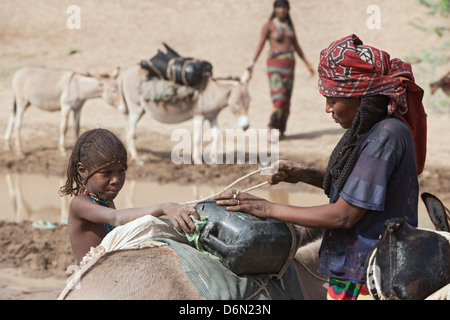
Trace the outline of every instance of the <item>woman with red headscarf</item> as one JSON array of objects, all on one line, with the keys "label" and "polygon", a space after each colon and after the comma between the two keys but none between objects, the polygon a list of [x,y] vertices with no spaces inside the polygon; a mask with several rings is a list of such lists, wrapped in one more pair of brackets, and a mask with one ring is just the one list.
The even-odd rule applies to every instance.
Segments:
[{"label": "woman with red headscarf", "polygon": [[398,59],[390,59],[389,54],[376,48],[364,45],[355,34],[333,42],[321,52],[318,70],[319,76],[319,91],[326,99],[326,111],[346,131],[332,153],[326,171],[306,167],[290,161],[279,161],[273,166],[279,171],[267,179],[271,185],[283,181],[292,183],[304,182],[324,189],[331,201],[327,204],[310,207],[297,207],[273,203],[246,193],[237,193],[233,189],[215,198],[218,204],[227,205],[230,211],[246,212],[264,218],[273,218],[308,227],[325,229],[320,252],[320,272],[330,276],[328,299],[359,299],[369,297],[364,278],[364,265],[367,255],[375,246],[383,230],[383,223],[390,218],[404,218],[411,226],[418,226],[418,176],[424,168],[426,149],[426,117],[422,104],[423,91],[414,82],[411,66]]},{"label": "woman with red headscarf", "polygon": [[295,59],[294,54],[296,52],[306,65],[311,75],[314,76],[314,71],[310,64],[305,57],[297,39],[292,21],[289,12],[290,7],[288,0],[276,0],[274,3],[274,10],[269,20],[263,26],[260,40],[257,47],[254,57],[248,68],[251,73],[267,39],[270,45],[270,53],[267,62],[267,73],[269,80],[270,93],[274,109],[271,115],[268,125],[269,129],[278,129],[280,133],[280,138],[283,138],[290,110],[290,101],[293,89],[295,65]]}]

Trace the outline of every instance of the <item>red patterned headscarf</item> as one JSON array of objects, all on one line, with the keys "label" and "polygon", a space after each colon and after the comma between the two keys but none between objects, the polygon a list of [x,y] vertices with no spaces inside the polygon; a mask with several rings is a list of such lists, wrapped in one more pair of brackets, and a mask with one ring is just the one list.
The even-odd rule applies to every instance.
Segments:
[{"label": "red patterned headscarf", "polygon": [[426,115],[422,104],[423,90],[415,84],[411,65],[397,58],[391,60],[389,54],[379,49],[366,45],[355,35],[353,34],[339,40],[332,42],[328,48],[322,50],[318,69],[319,79],[318,85],[320,93],[327,97],[355,97],[379,95],[384,95],[391,98],[388,108],[388,114],[402,119],[411,129],[415,143],[417,167],[418,175],[422,172],[425,164],[427,128],[426,124]]}]

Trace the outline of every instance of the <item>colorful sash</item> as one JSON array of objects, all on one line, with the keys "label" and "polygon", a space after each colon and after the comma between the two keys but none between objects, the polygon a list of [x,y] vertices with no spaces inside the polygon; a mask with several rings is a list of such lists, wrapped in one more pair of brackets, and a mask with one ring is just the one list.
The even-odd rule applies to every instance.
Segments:
[{"label": "colorful sash", "polygon": [[271,128],[278,129],[282,134],[286,129],[286,125],[290,110],[290,103],[293,87],[295,63],[294,54],[293,52],[283,52],[279,54],[272,53],[267,62],[267,71],[269,82],[270,94],[274,109],[268,125]]},{"label": "colorful sash", "polygon": [[327,294],[327,300],[372,300],[372,299],[366,286],[361,284],[355,284],[349,281],[343,281],[332,278],[331,277]]}]

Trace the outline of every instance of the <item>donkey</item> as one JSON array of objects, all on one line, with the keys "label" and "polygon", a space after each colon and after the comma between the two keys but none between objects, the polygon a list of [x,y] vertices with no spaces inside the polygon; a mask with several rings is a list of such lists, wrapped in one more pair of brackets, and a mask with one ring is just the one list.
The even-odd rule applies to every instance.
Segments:
[{"label": "donkey", "polygon": [[[201,136],[203,121],[208,120],[210,124],[214,142],[218,142],[215,138],[218,134],[217,116],[224,107],[230,106],[233,113],[238,119],[238,127],[245,130],[249,127],[248,111],[250,100],[247,85],[250,77],[247,70],[240,79],[213,79],[208,77],[200,93],[190,100],[184,101],[158,103],[153,101],[146,101],[140,93],[139,89],[141,84],[146,81],[148,71],[136,65],[121,72],[118,80],[119,92],[110,98],[111,104],[128,117],[128,129],[126,140],[130,155],[133,160],[140,161],[134,141],[137,123],[145,113],[161,123],[179,123],[193,118],[194,126],[194,138],[193,159],[194,163],[201,163],[202,159],[201,150],[202,136]],[[212,154],[217,149],[217,145],[211,147]]]},{"label": "donkey", "polygon": [[430,90],[431,94],[434,94],[437,89],[441,88],[446,95],[449,96],[450,96],[450,72],[449,72],[445,75],[439,80],[430,84]]},{"label": "donkey", "polygon": [[385,222],[383,233],[377,245],[368,256],[365,267],[366,281],[371,294],[374,299],[447,299],[450,295],[450,234],[448,209],[444,205],[437,197],[429,193],[422,193],[421,196],[436,230],[430,230],[412,227],[403,219],[395,218]]},{"label": "donkey", "polygon": [[62,156],[66,156],[65,143],[65,137],[67,130],[68,116],[71,110],[73,112],[75,133],[78,138],[80,127],[80,115],[81,109],[86,100],[96,98],[103,97],[108,100],[108,96],[112,95],[118,89],[116,79],[119,72],[118,68],[114,71],[111,77],[107,75],[98,76],[84,75],[73,71],[52,69],[37,67],[25,67],[16,72],[13,78],[12,83],[14,98],[13,110],[9,119],[6,132],[4,137],[6,150],[11,150],[10,140],[14,128],[15,147],[17,155],[23,155],[21,144],[20,132],[24,112],[31,104],[45,111],[61,111],[61,119],[59,131],[60,134],[58,148]]},{"label": "donkey", "polygon": [[[188,245],[180,243],[174,247],[160,244],[156,241],[149,241],[153,244],[149,246],[142,245],[135,249],[120,249],[107,252],[95,257],[71,276],[58,298],[62,300],[113,299],[192,300],[200,300],[217,296],[235,299],[239,298],[260,299],[270,298],[269,292],[263,289],[265,283],[258,281],[260,287],[257,294],[252,294],[248,281],[241,281],[246,277],[253,280],[253,276],[245,276],[241,279],[218,262]],[[283,280],[287,292],[289,287],[298,299],[325,299],[326,295],[328,280],[316,272],[318,264],[318,251],[320,246],[322,231],[308,229],[301,227],[302,237],[299,248],[292,263],[292,273]],[[207,284],[208,292],[204,292],[203,286],[192,279],[193,274],[197,274],[202,283]],[[221,280],[229,278],[230,291]],[[243,286],[247,286],[246,291],[241,288],[234,288],[238,281]],[[185,248],[179,252],[181,245]],[[295,288],[302,293],[297,292]]]},{"label": "donkey", "polygon": [[109,252],[93,260],[74,274],[71,278],[74,284],[68,283],[59,296],[58,300],[93,300],[97,299],[106,300],[200,300],[204,299],[194,284],[183,270],[180,262],[176,255],[163,247],[152,247],[140,249],[121,250]]},{"label": "donkey", "polygon": [[369,255],[366,264],[365,269],[367,286],[373,299],[398,299],[421,300],[426,298],[450,283],[450,233],[446,232],[422,229],[410,226],[404,219],[395,218],[385,221],[383,233],[377,245]]}]

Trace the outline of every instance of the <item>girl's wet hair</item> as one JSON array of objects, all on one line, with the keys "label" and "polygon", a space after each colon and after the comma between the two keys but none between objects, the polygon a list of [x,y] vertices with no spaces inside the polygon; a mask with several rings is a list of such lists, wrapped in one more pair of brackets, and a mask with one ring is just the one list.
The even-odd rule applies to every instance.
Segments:
[{"label": "girl's wet hair", "polygon": [[[77,140],[68,163],[67,172],[67,180],[64,186],[60,187],[60,195],[76,195],[84,186],[89,178],[98,171],[105,167],[115,163],[120,163],[124,165],[125,169],[127,168],[127,151],[123,144],[114,133],[108,130],[99,128],[84,132]],[[78,172],[77,165],[80,161],[90,174],[84,180]]]}]

